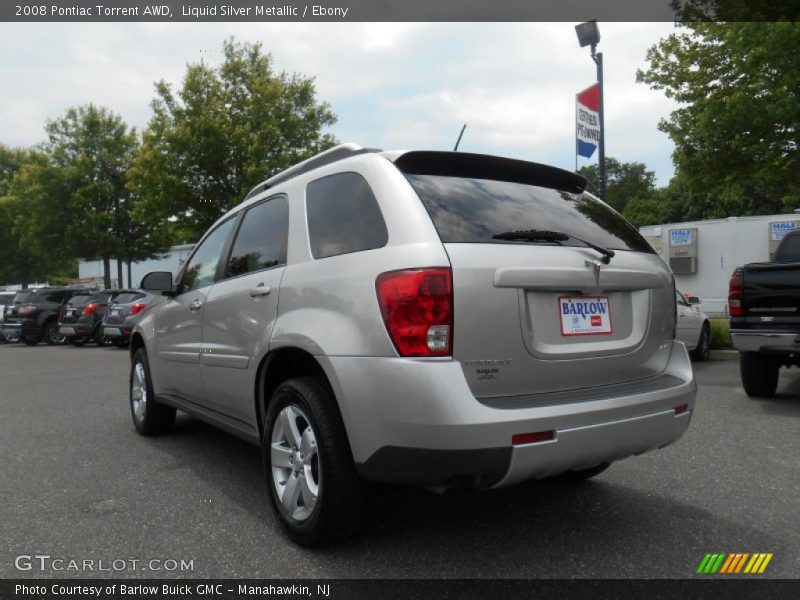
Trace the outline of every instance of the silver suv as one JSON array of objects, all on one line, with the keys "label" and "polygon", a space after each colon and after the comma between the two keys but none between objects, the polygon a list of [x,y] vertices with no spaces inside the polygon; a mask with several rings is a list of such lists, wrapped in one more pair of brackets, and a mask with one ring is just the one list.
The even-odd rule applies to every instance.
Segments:
[{"label": "silver suv", "polygon": [[206,233],[178,274],[148,273],[141,286],[163,296],[146,308],[131,337],[130,401],[135,428],[145,436],[168,431],[179,409],[261,446],[271,505],[288,535],[302,545],[322,545],[352,532],[363,508],[365,481],[411,484],[442,490],[453,488],[486,489],[557,475],[581,480],[603,471],[611,462],[668,445],[683,434],[691,418],[697,388],[685,346],[675,340],[675,290],[670,271],[633,226],[585,190],[583,177],[535,163],[475,154],[430,151],[384,152],[347,144],[333,148],[262,183]]}]

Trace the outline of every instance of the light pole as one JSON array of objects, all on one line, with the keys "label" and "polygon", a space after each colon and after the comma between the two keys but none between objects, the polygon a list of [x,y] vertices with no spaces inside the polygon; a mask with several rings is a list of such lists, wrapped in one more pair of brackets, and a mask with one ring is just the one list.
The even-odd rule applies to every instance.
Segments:
[{"label": "light pole", "polygon": [[603,57],[602,52],[596,52],[596,47],[600,40],[599,28],[595,19],[576,26],[575,27],[580,47],[591,46],[591,56],[597,67],[597,79],[599,88],[598,111],[600,134],[598,153],[599,189],[600,198],[605,201],[606,191],[605,156],[604,142],[605,138],[604,117],[603,62]]}]

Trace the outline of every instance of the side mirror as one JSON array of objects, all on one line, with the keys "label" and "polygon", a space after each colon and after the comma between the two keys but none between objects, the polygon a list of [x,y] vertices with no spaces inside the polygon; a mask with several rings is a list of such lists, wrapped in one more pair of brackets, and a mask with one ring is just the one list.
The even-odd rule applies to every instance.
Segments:
[{"label": "side mirror", "polygon": [[145,275],[141,281],[140,288],[144,290],[168,296],[174,295],[175,291],[172,272],[156,271]]},{"label": "side mirror", "polygon": [[695,296],[690,296],[688,299],[688,303],[692,305],[699,304],[701,303],[701,299]]}]

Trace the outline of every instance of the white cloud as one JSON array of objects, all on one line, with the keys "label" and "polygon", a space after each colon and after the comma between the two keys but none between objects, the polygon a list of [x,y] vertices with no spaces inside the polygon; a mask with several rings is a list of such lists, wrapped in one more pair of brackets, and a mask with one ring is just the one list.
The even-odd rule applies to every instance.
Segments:
[{"label": "white cloud", "polygon": [[[298,71],[316,78],[319,97],[329,102],[340,118],[333,131],[341,139],[381,147],[451,147],[463,122],[469,125],[461,148],[551,162],[570,169],[574,164],[574,94],[594,81],[594,66],[585,47],[579,49],[571,23],[292,23],[18,24],[0,23],[0,89],[4,90],[0,113],[0,143],[26,145],[42,140],[44,120],[61,115],[68,106],[92,102],[110,107],[139,129],[147,124],[154,82],[162,78],[179,86],[187,63],[202,59],[213,64],[221,59],[222,41],[232,35],[241,41],[259,41],[273,54],[276,70]],[[655,127],[675,107],[663,95],[635,82],[635,70],[644,66],[645,49],[671,30],[670,24],[601,24],[601,47],[605,58],[607,154],[626,160],[641,160],[657,170],[662,184],[671,176],[670,143]]]}]

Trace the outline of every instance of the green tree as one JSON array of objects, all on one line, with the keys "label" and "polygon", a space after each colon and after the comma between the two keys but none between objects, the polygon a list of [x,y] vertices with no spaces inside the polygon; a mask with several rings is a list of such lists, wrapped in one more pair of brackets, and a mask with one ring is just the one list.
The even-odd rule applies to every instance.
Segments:
[{"label": "green tree", "polygon": [[[637,79],[677,100],[682,105],[658,125],[675,143],[676,186],[683,195],[687,218],[705,218],[765,214],[790,211],[800,206],[800,146],[798,139],[800,116],[800,27],[797,22],[698,22],[685,25],[686,31],[668,36],[648,51],[649,70],[637,72]],[[698,2],[693,5],[710,5],[736,11],[736,3]]]},{"label": "green tree", "polygon": [[317,102],[313,78],[273,71],[271,55],[262,53],[261,44],[237,43],[231,39],[223,44],[224,61],[216,68],[202,62],[188,65],[180,90],[176,94],[164,80],[156,84],[156,97],[152,103],[153,116],[143,136],[143,146],[132,171],[131,188],[143,200],[138,214],[164,233],[175,237],[175,241],[194,241],[227,210],[238,204],[252,187],[269,176],[332,146],[336,140],[320,130],[336,121],[327,103]]},{"label": "green tree", "polygon": [[48,166],[48,157],[40,151],[25,149],[11,149],[0,145],[0,221],[4,229],[0,239],[0,280],[9,283],[21,283],[25,288],[32,281],[58,278],[76,272],[77,263],[58,250],[63,246],[62,231],[54,200],[60,185],[60,173]]},{"label": "green tree", "polygon": [[140,260],[151,257],[164,249],[162,241],[133,216],[137,200],[127,185],[127,175],[138,150],[138,139],[134,130],[129,129],[120,116],[105,108],[89,105],[68,109],[63,117],[48,122],[46,127],[49,164],[41,167],[42,174],[49,170],[57,171],[60,186],[51,199],[40,203],[59,215],[64,247],[75,256],[91,260],[103,260],[105,286],[110,287],[110,259]]},{"label": "green tree", "polygon": [[[654,171],[648,171],[645,164],[636,162],[622,163],[612,157],[606,157],[606,202],[620,213],[624,212],[627,203],[636,198],[646,199],[654,196],[656,188]],[[588,180],[588,189],[595,192],[599,185],[599,170],[597,165],[587,165],[577,171]]]}]

